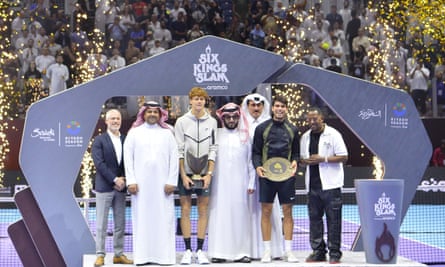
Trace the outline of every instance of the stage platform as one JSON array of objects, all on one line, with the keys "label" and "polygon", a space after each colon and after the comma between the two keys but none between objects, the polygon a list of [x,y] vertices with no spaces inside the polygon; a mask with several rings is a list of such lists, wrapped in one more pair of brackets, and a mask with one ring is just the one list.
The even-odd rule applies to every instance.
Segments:
[{"label": "stage platform", "polygon": [[[344,251],[341,263],[337,264],[329,264],[329,262],[315,263],[307,263],[303,260],[309,255],[311,251],[294,251],[294,253],[300,262],[296,263],[288,263],[280,260],[276,260],[266,264],[259,261],[253,261],[249,264],[243,263],[234,263],[232,262],[216,264],[210,264],[210,265],[222,267],[244,267],[248,266],[253,267],[277,266],[284,267],[307,266],[326,266],[349,267],[353,267],[358,266],[362,267],[371,266],[391,266],[395,267],[404,266],[410,267],[423,266],[428,266],[420,263],[415,262],[403,257],[398,257],[397,264],[369,264],[365,262],[365,256],[364,252],[358,252]],[[83,260],[83,267],[93,267],[96,257],[95,255],[84,255]],[[112,262],[113,254],[107,254],[104,267],[111,266],[121,267],[128,266],[135,266],[133,265],[113,264]],[[179,264],[182,255],[179,251],[177,254],[177,264],[171,266],[185,266]],[[131,252],[125,254],[130,258],[132,258]],[[154,265],[146,265],[150,267]],[[196,263],[191,265],[197,265]]]}]

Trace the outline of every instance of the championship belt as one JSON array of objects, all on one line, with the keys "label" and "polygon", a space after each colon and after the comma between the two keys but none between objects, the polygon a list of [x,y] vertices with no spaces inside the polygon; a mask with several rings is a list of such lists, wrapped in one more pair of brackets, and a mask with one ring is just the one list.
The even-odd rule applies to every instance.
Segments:
[{"label": "championship belt", "polygon": [[291,162],[285,158],[279,157],[271,157],[273,158],[269,158],[263,165],[264,170],[265,168],[265,177],[270,180],[272,181],[279,182],[287,180],[291,177],[293,176],[293,172],[294,170],[291,166]]},{"label": "championship belt", "polygon": [[192,171],[193,173],[191,177],[193,184],[191,187],[195,189],[202,189],[204,186],[204,181],[201,174],[202,170],[207,166],[208,160],[208,155],[204,155],[198,158],[194,156],[189,152],[187,152],[187,161],[188,165]]}]

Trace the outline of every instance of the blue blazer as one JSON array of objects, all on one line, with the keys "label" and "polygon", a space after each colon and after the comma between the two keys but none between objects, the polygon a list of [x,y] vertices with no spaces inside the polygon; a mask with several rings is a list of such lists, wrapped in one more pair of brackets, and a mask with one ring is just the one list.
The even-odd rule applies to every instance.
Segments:
[{"label": "blue blazer", "polygon": [[[92,147],[92,158],[94,162],[96,168],[95,189],[98,192],[109,192],[113,191],[114,181],[115,177],[125,176],[124,164],[123,159],[123,152],[121,162],[119,165],[116,157],[116,153],[111,139],[108,133],[106,132],[102,134],[97,136],[94,141]],[[124,142],[125,136],[121,135],[121,141],[122,147]],[[125,188],[123,191],[127,189]]]}]

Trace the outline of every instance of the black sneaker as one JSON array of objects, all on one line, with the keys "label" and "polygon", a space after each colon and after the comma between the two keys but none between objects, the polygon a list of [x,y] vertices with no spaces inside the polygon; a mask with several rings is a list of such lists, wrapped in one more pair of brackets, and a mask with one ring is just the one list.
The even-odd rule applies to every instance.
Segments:
[{"label": "black sneaker", "polygon": [[244,257],[240,258],[242,259],[234,260],[234,262],[239,263],[250,263],[251,261],[251,259],[249,257],[245,256]]},{"label": "black sneaker", "polygon": [[221,258],[212,258],[211,261],[213,263],[222,263],[226,262],[226,260]]},{"label": "black sneaker", "polygon": [[340,262],[340,258],[336,256],[330,256],[329,261],[330,264],[339,264]]},{"label": "black sneaker", "polygon": [[313,252],[306,258],[306,262],[323,262],[327,260],[326,258],[326,254],[323,254],[319,252]]}]

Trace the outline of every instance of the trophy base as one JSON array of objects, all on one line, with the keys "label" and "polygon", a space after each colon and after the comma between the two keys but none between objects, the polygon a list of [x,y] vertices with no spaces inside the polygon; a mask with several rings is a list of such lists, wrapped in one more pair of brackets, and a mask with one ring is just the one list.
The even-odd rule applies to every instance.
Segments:
[{"label": "trophy base", "polygon": [[191,188],[196,189],[203,189],[204,185],[204,180],[202,180],[202,176],[200,175],[194,175],[192,176],[193,186],[192,184]]}]

